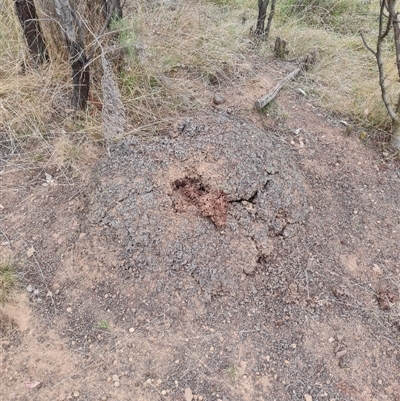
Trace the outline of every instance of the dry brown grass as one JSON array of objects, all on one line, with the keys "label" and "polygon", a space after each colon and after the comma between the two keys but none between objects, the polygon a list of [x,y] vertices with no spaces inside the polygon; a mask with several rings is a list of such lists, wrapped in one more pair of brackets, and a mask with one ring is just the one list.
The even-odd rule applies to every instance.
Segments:
[{"label": "dry brown grass", "polygon": [[[111,40],[108,32],[100,39],[106,56],[115,62],[115,72],[127,113],[126,135],[151,135],[164,130],[183,113],[209,107],[210,101],[205,94],[222,86],[233,84],[240,78],[241,67],[251,55],[270,54],[270,43],[255,46],[249,37],[249,29],[254,23],[257,11],[252,0],[199,0],[176,1],[176,7],[171,7],[174,1],[140,0],[126,4],[124,20],[114,27],[120,33]],[[34,149],[34,161],[51,160],[60,168],[74,168],[84,161],[80,148],[87,142],[95,143],[103,140],[101,113],[91,102],[87,112],[71,113],[69,103],[71,92],[70,70],[65,52],[52,38],[58,25],[51,20],[51,9],[41,13],[43,30],[50,49],[51,64],[36,68],[29,61],[12,1],[6,0],[0,7],[1,40],[0,57],[0,132],[3,140],[13,141],[29,153]],[[386,127],[389,121],[381,101],[375,62],[371,54],[366,51],[354,29],[343,35],[343,29],[322,25],[306,26],[307,19],[300,15],[282,15],[284,1],[275,18],[271,41],[277,33],[290,41],[290,57],[302,56],[314,48],[319,48],[320,59],[315,68],[303,76],[301,84],[303,89],[314,96],[321,106],[342,116],[379,127]],[[92,77],[92,94],[102,100],[100,51],[97,51],[91,65]],[[388,45],[388,83],[396,84],[397,80],[392,48]],[[366,21],[369,15],[353,18],[354,27]],[[102,22],[96,19],[88,31],[98,32]],[[21,57],[24,53],[27,66],[25,75],[21,74]],[[86,38],[90,48],[96,41],[89,32]],[[373,40],[373,26],[366,34]],[[396,89],[394,84],[390,94],[395,98]],[[342,15],[336,15],[335,24],[341,21]],[[349,0],[340,0],[345,5]]]},{"label": "dry brown grass", "polygon": [[[319,60],[314,69],[304,76],[302,89],[315,96],[318,102],[323,108],[341,116],[355,120],[362,124],[374,126],[380,128],[388,128],[390,122],[385,108],[381,99],[376,61],[372,54],[364,47],[358,30],[363,29],[371,45],[375,48],[376,22],[376,15],[378,11],[375,4],[365,5],[364,14],[347,14],[335,16],[336,22],[331,21],[331,25],[307,25],[307,14],[302,14],[291,17],[278,24],[275,33],[279,34],[290,42],[290,53],[291,57],[301,56],[315,48],[319,49]],[[390,96],[396,104],[398,93],[398,80],[395,62],[393,44],[388,41],[385,51],[385,65],[387,74],[386,83],[389,89]],[[350,7],[354,7],[354,2],[342,1],[342,3],[348,2]],[[341,20],[343,25],[337,26]]]}]

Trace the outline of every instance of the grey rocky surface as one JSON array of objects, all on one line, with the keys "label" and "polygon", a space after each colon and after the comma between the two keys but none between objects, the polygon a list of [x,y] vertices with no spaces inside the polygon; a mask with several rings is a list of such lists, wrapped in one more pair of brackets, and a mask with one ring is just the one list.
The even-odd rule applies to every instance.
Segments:
[{"label": "grey rocky surface", "polygon": [[[169,273],[183,271],[195,278],[207,294],[215,295],[221,293],[236,295],[242,275],[254,272],[262,258],[271,254],[277,236],[289,237],[304,223],[307,213],[304,181],[299,173],[292,167],[289,155],[275,135],[270,135],[254,126],[237,118],[224,115],[213,115],[186,120],[177,126],[178,136],[154,138],[146,141],[135,139],[123,142],[112,150],[112,157],[104,161],[95,172],[94,183],[96,187],[91,206],[90,223],[102,226],[102,235],[111,243],[117,242],[120,250],[120,267],[131,272],[156,271]],[[202,217],[196,208],[190,206],[184,211],[176,211],[174,207],[178,194],[174,193],[174,181],[187,177],[198,177],[208,190],[221,189],[227,194],[229,203],[227,226],[219,229],[208,218]]]}]

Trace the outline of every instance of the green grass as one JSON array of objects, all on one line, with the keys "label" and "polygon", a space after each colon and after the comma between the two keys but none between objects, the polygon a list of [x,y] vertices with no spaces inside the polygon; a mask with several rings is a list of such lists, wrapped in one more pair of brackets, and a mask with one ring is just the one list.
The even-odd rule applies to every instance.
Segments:
[{"label": "green grass", "polygon": [[108,331],[111,329],[110,323],[106,320],[105,319],[101,319],[97,325],[95,327],[96,329]]},{"label": "green grass", "polygon": [[237,377],[238,373],[238,369],[233,363],[229,365],[229,366],[226,370],[227,375],[231,382],[234,383]]},{"label": "green grass", "polygon": [[9,261],[0,262],[0,305],[3,304],[12,298],[13,292],[15,291],[18,282],[14,263]]}]

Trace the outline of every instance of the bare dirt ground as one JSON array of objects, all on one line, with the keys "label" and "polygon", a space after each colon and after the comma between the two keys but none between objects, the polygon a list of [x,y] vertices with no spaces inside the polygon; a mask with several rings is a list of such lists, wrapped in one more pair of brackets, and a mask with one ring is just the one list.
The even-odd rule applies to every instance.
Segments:
[{"label": "bare dirt ground", "polygon": [[398,247],[400,240],[400,171],[388,152],[383,154],[359,141],[357,132],[346,137],[344,126],[318,109],[296,90],[301,84],[293,83],[281,93],[276,103],[263,116],[250,110],[254,100],[274,84],[282,67],[271,61],[267,66],[247,69],[247,79],[222,85],[219,90],[228,100],[219,106],[212,105],[213,87],[198,90],[211,101],[209,109],[195,115],[185,116],[169,130],[152,138],[132,138],[111,148],[111,157],[99,150],[97,159],[75,180],[47,166],[22,168],[20,156],[10,154],[7,146],[3,146],[1,173],[1,256],[18,259],[23,288],[15,301],[1,308],[1,400],[245,400],[400,400],[400,317],[399,310],[400,262]]}]

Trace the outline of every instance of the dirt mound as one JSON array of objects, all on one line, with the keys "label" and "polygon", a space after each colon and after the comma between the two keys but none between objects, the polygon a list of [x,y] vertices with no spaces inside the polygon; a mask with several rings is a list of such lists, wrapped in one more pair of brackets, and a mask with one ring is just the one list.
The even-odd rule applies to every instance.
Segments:
[{"label": "dirt mound", "polygon": [[[14,400],[82,399],[153,400],[236,400],[249,401],[265,399],[300,400],[369,400],[390,401],[398,399],[400,359],[398,349],[399,327],[399,240],[398,171],[353,138],[341,137],[337,127],[316,116],[314,108],[303,103],[301,110],[296,109],[299,99],[294,96],[283,103],[290,108],[291,119],[282,131],[261,130],[247,121],[219,113],[184,120],[167,136],[150,139],[135,139],[119,144],[96,166],[86,183],[72,191],[54,171],[55,186],[44,186],[38,171],[27,188],[7,200],[2,211],[8,238],[24,262],[23,281],[30,306],[8,307],[7,316],[13,316],[12,335],[2,343],[4,386],[0,386],[0,396]],[[26,386],[40,381],[40,389]],[[9,174],[20,185],[21,177]]]},{"label": "dirt mound", "polygon": [[[210,116],[186,121],[179,138],[161,138],[150,143],[125,143],[113,150],[113,158],[98,169],[95,179],[96,189],[93,199],[91,219],[103,227],[103,238],[117,238],[123,250],[120,256],[120,264],[128,276],[132,274],[142,276],[145,270],[174,273],[186,272],[194,277],[208,294],[218,295],[224,292],[235,294],[241,292],[239,283],[243,273],[249,274],[258,268],[260,258],[267,255],[274,246],[277,236],[291,236],[306,214],[303,180],[291,167],[287,153],[273,137],[266,137],[265,133],[241,120],[222,115]],[[209,217],[215,226],[203,217]],[[228,201],[231,209],[228,214]],[[120,178],[116,184],[115,176]]]}]

